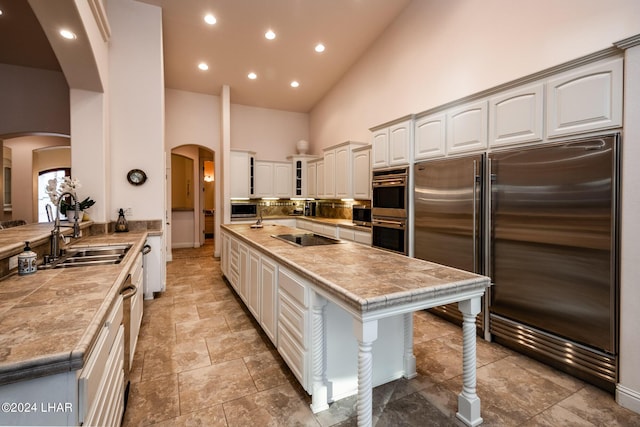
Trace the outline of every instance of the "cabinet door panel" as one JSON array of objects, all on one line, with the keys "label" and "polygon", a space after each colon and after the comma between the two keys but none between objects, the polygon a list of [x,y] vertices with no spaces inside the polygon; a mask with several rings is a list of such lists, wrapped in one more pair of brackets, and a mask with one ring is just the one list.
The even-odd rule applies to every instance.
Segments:
[{"label": "cabinet door panel", "polygon": [[272,261],[262,256],[261,261],[260,275],[261,289],[261,313],[260,324],[273,343],[277,346],[277,318],[278,314],[277,309],[277,265]]},{"label": "cabinet door panel", "polygon": [[594,130],[618,127],[622,125],[623,73],[623,62],[622,57],[598,64],[587,66],[561,75],[547,82],[547,137],[554,137]]},{"label": "cabinet door panel", "polygon": [[424,117],[417,119],[414,126],[415,143],[414,152],[415,160],[444,156],[445,152],[446,122],[446,115],[443,113]]},{"label": "cabinet door panel", "polygon": [[543,83],[521,88],[517,88],[494,97],[490,101],[490,143],[492,147],[518,143],[540,141],[543,137]]},{"label": "cabinet door panel", "polygon": [[336,179],[335,175],[336,159],[336,155],[335,150],[331,150],[324,153],[324,191],[322,196],[326,197],[331,198],[335,197],[335,185]]},{"label": "cabinet door panel", "polygon": [[307,166],[307,197],[315,197],[318,195],[317,190],[317,162],[310,162]]},{"label": "cabinet door panel", "polygon": [[335,197],[338,198],[352,197],[350,189],[351,187],[351,148],[346,146],[336,149],[335,154],[335,169],[334,173],[335,181]]},{"label": "cabinet door panel", "polygon": [[452,110],[447,115],[447,149],[448,153],[458,153],[482,150],[487,148],[487,101],[483,100],[478,102],[467,104]]},{"label": "cabinet door panel", "polygon": [[292,196],[292,165],[289,163],[274,163],[274,190],[273,197],[288,198]]},{"label": "cabinet door panel", "polygon": [[353,195],[355,199],[366,200],[371,198],[371,166],[370,154],[371,150],[369,149],[354,152],[353,166]]},{"label": "cabinet door panel", "polygon": [[411,136],[411,120],[391,126],[389,129],[389,166],[405,165],[409,163],[409,143]]},{"label": "cabinet door panel", "polygon": [[379,167],[384,167],[388,166],[388,150],[389,138],[388,129],[386,128],[380,130],[373,133],[372,138],[372,165],[374,168]]},{"label": "cabinet door panel", "polygon": [[256,161],[255,164],[255,193],[256,197],[273,197],[274,191],[274,165],[272,162]]}]

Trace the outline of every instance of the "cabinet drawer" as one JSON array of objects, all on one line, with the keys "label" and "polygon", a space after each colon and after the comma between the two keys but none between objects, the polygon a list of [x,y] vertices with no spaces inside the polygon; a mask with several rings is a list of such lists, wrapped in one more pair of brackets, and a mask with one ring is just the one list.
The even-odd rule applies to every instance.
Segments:
[{"label": "cabinet drawer", "polygon": [[142,284],[142,272],[143,274],[142,265],[142,254],[138,254],[130,271],[132,282],[134,285],[138,286]]},{"label": "cabinet drawer", "polygon": [[304,307],[308,307],[307,287],[302,283],[302,279],[297,279],[292,273],[280,268],[278,280],[281,291],[285,291],[289,295],[296,301]]},{"label": "cabinet drawer", "polygon": [[307,389],[306,378],[306,352],[300,348],[291,336],[286,328],[279,326],[279,332],[278,351],[303,387],[303,388]]},{"label": "cabinet drawer", "polygon": [[354,241],[355,239],[355,230],[341,227],[338,227],[339,234],[338,238],[340,239]]},{"label": "cabinet drawer", "polygon": [[115,358],[123,359],[123,351],[118,352],[117,338],[119,333],[124,331],[121,325],[123,317],[122,302],[122,298],[118,297],[115,305],[105,321],[94,346],[81,373],[78,381],[79,391],[79,416],[81,422],[90,415],[90,412],[95,410],[94,406],[104,398],[100,393],[105,379],[109,374],[109,369],[114,369],[108,363]]},{"label": "cabinet drawer", "polygon": [[280,303],[279,324],[285,327],[291,335],[303,349],[306,348],[305,338],[306,322],[306,312],[295,304],[286,294],[282,293],[281,292],[279,301]]}]

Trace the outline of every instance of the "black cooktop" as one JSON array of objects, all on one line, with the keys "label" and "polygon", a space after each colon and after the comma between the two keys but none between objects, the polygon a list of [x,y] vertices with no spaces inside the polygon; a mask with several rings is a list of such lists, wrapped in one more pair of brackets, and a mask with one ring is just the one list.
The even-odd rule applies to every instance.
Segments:
[{"label": "black cooktop", "polygon": [[331,238],[316,234],[310,233],[300,233],[296,234],[288,234],[272,235],[272,237],[289,242],[298,246],[311,246],[326,245],[343,243],[343,241],[337,239]]}]

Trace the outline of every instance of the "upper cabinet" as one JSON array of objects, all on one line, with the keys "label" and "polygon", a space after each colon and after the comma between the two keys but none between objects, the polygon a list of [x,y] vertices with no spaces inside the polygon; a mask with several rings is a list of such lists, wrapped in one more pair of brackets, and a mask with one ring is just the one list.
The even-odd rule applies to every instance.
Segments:
[{"label": "upper cabinet", "polygon": [[230,190],[231,198],[251,198],[254,194],[254,170],[255,154],[254,152],[235,150],[230,150],[230,167],[232,179],[231,180]]},{"label": "upper cabinet", "polygon": [[310,174],[309,176],[308,165],[309,161],[317,158],[316,156],[304,155],[290,156],[287,159],[292,161],[293,179],[292,197],[315,197],[316,193],[315,176],[315,163],[313,167],[313,180],[314,180],[312,189],[313,195],[310,194],[309,186]]},{"label": "upper cabinet", "polygon": [[543,100],[544,86],[542,83],[520,87],[503,92],[489,99],[489,139],[491,148],[509,144],[540,141],[543,139]]},{"label": "upper cabinet", "polygon": [[561,136],[596,130],[618,127],[622,126],[623,92],[623,58],[618,58],[578,68],[562,74],[548,80],[546,89],[547,99],[547,137],[551,138]]},{"label": "upper cabinet", "polygon": [[324,156],[323,175],[320,174],[320,167],[317,171],[318,177],[324,176],[324,191],[320,194],[320,178],[318,181],[318,197],[331,198],[353,198],[353,150],[367,145],[363,143],[347,141],[347,142],[328,148],[324,150]]},{"label": "upper cabinet", "polygon": [[413,138],[413,118],[404,118],[396,122],[371,129],[372,133],[372,138],[371,142],[372,150],[372,168],[383,168],[391,166],[406,165],[411,162],[411,142]]},{"label": "upper cabinet", "polygon": [[365,146],[353,150],[353,198],[359,200],[369,200],[371,197],[371,176],[371,146]]},{"label": "upper cabinet", "polygon": [[483,100],[462,105],[447,112],[446,120],[447,124],[446,145],[448,154],[454,154],[482,150],[487,148],[487,101]]},{"label": "upper cabinet", "polygon": [[421,160],[430,158],[443,156],[446,151],[446,113],[438,113],[417,118],[414,123],[414,156],[415,160]]},{"label": "upper cabinet", "polygon": [[292,173],[292,164],[289,162],[283,162],[265,161],[255,160],[255,197],[264,198],[289,198],[292,194],[292,185],[291,181]]}]

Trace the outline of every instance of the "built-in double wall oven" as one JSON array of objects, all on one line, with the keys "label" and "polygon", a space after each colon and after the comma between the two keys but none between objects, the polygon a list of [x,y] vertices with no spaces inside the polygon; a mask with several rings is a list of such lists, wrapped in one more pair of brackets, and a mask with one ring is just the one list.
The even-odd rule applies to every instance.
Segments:
[{"label": "built-in double wall oven", "polygon": [[408,250],[407,210],[408,206],[408,190],[409,176],[407,167],[383,169],[373,171],[372,180],[372,246],[406,255]]}]

